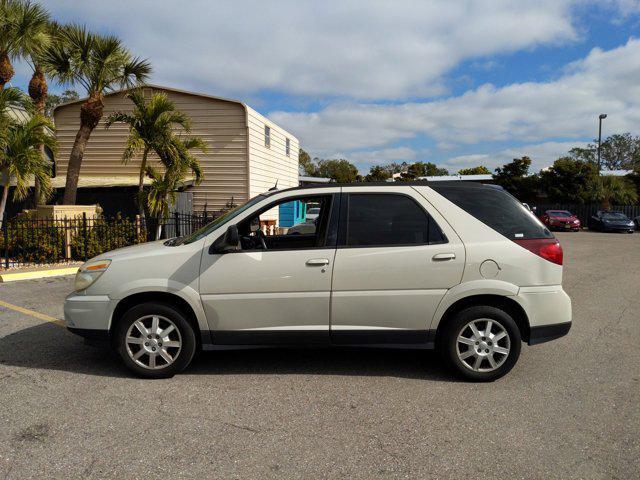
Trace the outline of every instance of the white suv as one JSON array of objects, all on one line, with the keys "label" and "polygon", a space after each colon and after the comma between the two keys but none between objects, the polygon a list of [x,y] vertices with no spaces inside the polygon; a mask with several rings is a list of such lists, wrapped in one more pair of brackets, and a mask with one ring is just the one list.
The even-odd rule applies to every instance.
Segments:
[{"label": "white suv", "polygon": [[[197,349],[208,350],[271,346],[357,346],[438,349],[454,372],[470,380],[489,381],[506,374],[518,360],[522,340],[532,345],[567,335],[571,324],[571,302],[561,285],[563,252],[557,240],[523,205],[499,187],[458,182],[337,185],[302,187],[258,195],[190,236],[133,246],[99,255],[81,267],[76,278],[76,291],[66,298],[65,315],[69,330],[85,337],[107,339],[127,367],[140,376],[154,378],[171,376],[188,366]],[[293,201],[320,205],[314,229],[306,233],[265,235],[261,226]]]}]

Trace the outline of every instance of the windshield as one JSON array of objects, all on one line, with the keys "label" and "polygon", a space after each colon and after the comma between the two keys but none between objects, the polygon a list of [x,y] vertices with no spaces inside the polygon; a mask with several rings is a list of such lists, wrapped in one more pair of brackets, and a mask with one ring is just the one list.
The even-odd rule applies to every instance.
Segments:
[{"label": "windshield", "polygon": [[615,212],[608,212],[602,214],[602,218],[609,220],[628,220],[628,218],[623,213]]},{"label": "windshield", "polygon": [[566,211],[550,211],[546,212],[551,216],[564,218],[567,217],[571,217],[572,215],[570,212]]},{"label": "windshield", "polygon": [[247,202],[228,211],[205,226],[190,235],[184,237],[178,242],[175,244],[188,244],[194,242],[203,238],[224,223],[236,217],[240,214],[268,196],[265,195],[259,195],[254,197]]}]

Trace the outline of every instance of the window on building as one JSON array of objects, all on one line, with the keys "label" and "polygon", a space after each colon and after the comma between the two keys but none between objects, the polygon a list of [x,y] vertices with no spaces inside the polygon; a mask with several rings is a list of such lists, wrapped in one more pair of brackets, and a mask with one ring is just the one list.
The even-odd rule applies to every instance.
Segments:
[{"label": "window on building", "polygon": [[271,139],[270,136],[271,130],[269,126],[265,125],[264,131],[265,137],[265,147],[270,148]]},{"label": "window on building", "polygon": [[286,143],[285,148],[287,157],[288,156],[290,156],[290,139],[288,138],[286,138]]},{"label": "window on building", "polygon": [[388,194],[350,194],[348,205],[347,236],[347,246],[380,246],[423,245],[433,243],[445,243],[446,239],[443,233],[427,212],[411,198],[402,195]]}]

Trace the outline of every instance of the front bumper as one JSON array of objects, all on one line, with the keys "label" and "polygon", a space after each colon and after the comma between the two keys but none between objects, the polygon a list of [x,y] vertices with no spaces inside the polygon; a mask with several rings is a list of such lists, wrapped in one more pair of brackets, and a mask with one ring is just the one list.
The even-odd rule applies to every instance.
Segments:
[{"label": "front bumper", "polygon": [[108,296],[92,296],[80,294],[74,292],[65,298],[64,311],[64,316],[68,330],[85,338],[96,340],[103,339],[107,339],[109,335],[110,322],[115,302],[111,300]]}]

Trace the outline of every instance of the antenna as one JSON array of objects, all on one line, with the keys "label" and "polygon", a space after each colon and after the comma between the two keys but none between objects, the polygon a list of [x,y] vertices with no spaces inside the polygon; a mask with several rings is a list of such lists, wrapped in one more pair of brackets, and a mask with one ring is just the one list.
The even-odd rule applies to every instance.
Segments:
[{"label": "antenna", "polygon": [[276,181],[275,185],[268,190],[269,191],[274,191],[279,189],[277,187],[278,183],[278,179],[276,179]]}]

